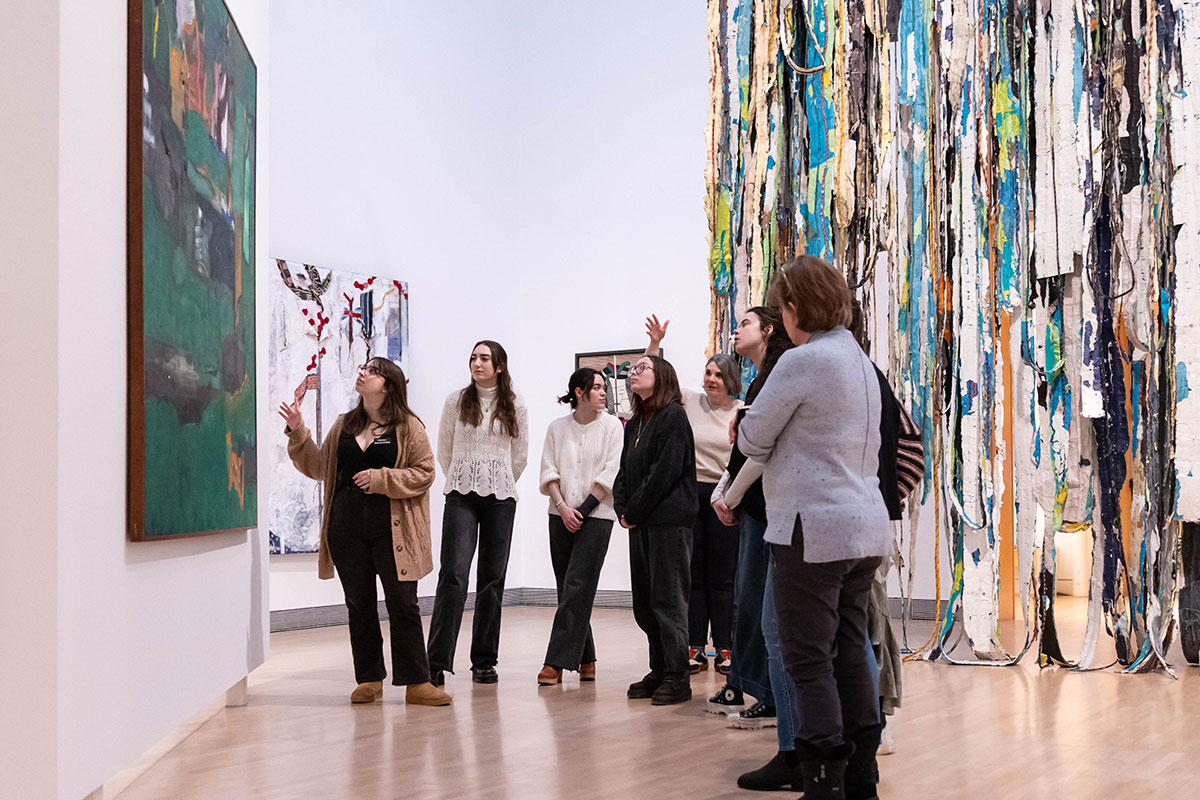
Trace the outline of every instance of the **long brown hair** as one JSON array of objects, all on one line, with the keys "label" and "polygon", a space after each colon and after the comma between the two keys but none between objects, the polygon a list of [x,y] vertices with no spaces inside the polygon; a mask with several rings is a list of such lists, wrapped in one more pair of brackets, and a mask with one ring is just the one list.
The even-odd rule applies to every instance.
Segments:
[{"label": "long brown hair", "polygon": [[[491,354],[493,366],[497,374],[497,391],[496,402],[488,427],[490,433],[495,427],[495,423],[499,420],[501,433],[516,439],[519,434],[516,405],[516,399],[508,369],[508,360],[506,351],[499,343],[491,340],[481,340],[472,347],[472,354],[479,345],[487,346]],[[474,380],[461,392],[458,405],[458,418],[463,424],[474,427],[480,426],[483,421],[482,409],[477,386]]]},{"label": "long brown hair", "polygon": [[747,391],[745,404],[751,404],[765,383],[770,373],[782,354],[794,346],[786,332],[780,309],[775,306],[759,306],[749,309],[748,313],[754,313],[759,320],[760,328],[771,327],[771,332],[767,338],[765,354],[762,365]]},{"label": "long brown hair", "polygon": [[[399,430],[408,423],[409,416],[421,420],[409,407],[407,401],[407,379],[402,369],[388,358],[376,357],[365,363],[374,368],[384,380],[385,395],[380,410],[384,426]],[[346,414],[343,424],[343,430],[352,435],[357,435],[363,431],[370,421],[364,406],[363,398],[360,396],[355,408]]]},{"label": "long brown hair", "polygon": [[659,356],[653,355],[645,355],[640,358],[649,358],[652,363],[655,381],[653,391],[648,399],[643,400],[640,395],[633,393],[633,405],[635,415],[647,413],[663,408],[671,403],[682,403],[682,395],[676,371],[670,363]]}]

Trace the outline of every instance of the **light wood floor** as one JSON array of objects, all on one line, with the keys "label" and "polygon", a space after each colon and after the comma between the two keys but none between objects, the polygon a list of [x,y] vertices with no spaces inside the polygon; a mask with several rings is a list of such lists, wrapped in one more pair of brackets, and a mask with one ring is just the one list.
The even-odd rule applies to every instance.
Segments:
[{"label": "light wood floor", "polygon": [[[119,795],[122,800],[176,798],[586,798],[659,800],[757,797],[736,787],[736,776],[765,762],[777,749],[774,729],[752,732],[727,729],[719,717],[703,712],[704,699],[720,685],[712,670],[693,679],[694,700],[680,706],[658,707],[624,698],[626,686],[645,672],[645,641],[628,611],[597,610],[593,621],[600,659],[597,683],[581,685],[573,674],[560,687],[536,687],[553,609],[505,609],[498,685],[474,686],[465,667],[446,684],[456,701],[448,708],[405,707],[402,689],[386,686],[383,704],[350,707],[347,697],[353,685],[347,630],[337,628],[274,634],[271,660],[251,676],[249,705],[222,710]],[[1128,676],[1111,671],[1083,674],[1037,667],[1032,658],[1014,668],[974,668],[925,663],[906,664],[904,706],[893,719],[898,752],[880,759],[882,798],[1002,800],[1196,797],[1200,774],[1200,673],[1177,660],[1178,681],[1163,674]],[[1064,624],[1064,648],[1077,647],[1082,624]],[[909,626],[910,643],[919,644],[931,628],[927,622]],[[459,648],[460,663],[465,664],[470,623],[468,614]]]}]

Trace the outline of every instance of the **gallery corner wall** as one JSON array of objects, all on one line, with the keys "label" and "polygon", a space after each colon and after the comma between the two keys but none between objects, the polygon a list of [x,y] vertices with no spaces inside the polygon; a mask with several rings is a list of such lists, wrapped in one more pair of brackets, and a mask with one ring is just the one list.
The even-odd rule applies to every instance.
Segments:
[{"label": "gallery corner wall", "polygon": [[[0,131],[5,182],[21,191],[5,191],[0,251],[10,307],[3,320],[5,391],[2,395],[5,577],[0,582],[4,724],[0,728],[0,795],[75,800],[90,793],[262,663],[267,653],[266,544],[255,532],[151,543],[127,542],[125,497],[126,415],[126,1],[60,0],[7,5],[0,17],[0,87],[17,124]],[[229,6],[265,78],[268,69],[267,0],[229,0]],[[268,156],[259,158],[259,242],[269,236]],[[260,127],[267,129],[267,82],[262,79]],[[258,247],[260,267],[268,248]]]},{"label": "gallery corner wall", "polygon": [[[707,105],[706,17],[703,6],[687,0],[648,4],[632,0],[600,4],[535,2],[517,16],[503,4],[480,0],[445,6],[363,0],[346,9],[336,30],[324,23],[316,0],[272,4],[272,256],[407,281],[410,289],[410,401],[435,440],[443,399],[467,382],[467,355],[476,339],[495,338],[508,349],[515,383],[530,408],[530,461],[522,480],[507,587],[554,587],[547,545],[547,501],[537,490],[537,473],[546,426],[567,411],[553,399],[563,393],[577,352],[645,346],[643,317],[654,310],[673,319],[665,346],[685,385],[698,389],[703,370],[708,302],[703,273],[696,270],[705,257],[703,128]],[[341,604],[337,581],[317,581],[315,557],[296,555],[271,558],[272,608]],[[601,589],[628,589],[627,535],[615,531],[602,576]],[[439,471],[431,499],[435,554],[440,540],[443,478]],[[362,75],[388,75],[388,93],[378,94]],[[420,582],[419,595],[433,596],[437,574]],[[263,450],[280,428],[262,428]]]}]

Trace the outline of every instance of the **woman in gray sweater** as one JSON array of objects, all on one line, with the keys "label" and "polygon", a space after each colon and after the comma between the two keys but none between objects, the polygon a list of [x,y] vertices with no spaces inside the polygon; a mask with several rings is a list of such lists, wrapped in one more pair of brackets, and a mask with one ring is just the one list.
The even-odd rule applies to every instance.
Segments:
[{"label": "woman in gray sweater", "polygon": [[878,706],[867,654],[867,606],[873,574],[892,545],[888,514],[879,490],[878,467],[881,398],[874,367],[850,333],[851,295],[843,276],[826,261],[802,255],[778,270],[770,289],[770,303],[780,306],[788,336],[799,346],[783,355],[739,427],[739,447],[746,456],[766,463],[763,477],[768,523],[765,540],[771,544],[773,588],[784,663],[796,687],[800,725],[795,747],[801,762],[806,800],[840,797],[864,799],[876,797],[877,770],[875,760],[880,734]]}]

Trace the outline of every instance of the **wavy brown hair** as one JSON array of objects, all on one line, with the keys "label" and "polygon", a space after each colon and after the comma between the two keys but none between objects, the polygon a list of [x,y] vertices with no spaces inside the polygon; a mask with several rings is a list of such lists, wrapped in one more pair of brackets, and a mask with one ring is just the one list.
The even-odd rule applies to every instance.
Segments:
[{"label": "wavy brown hair", "polygon": [[[371,365],[384,380],[385,396],[380,409],[384,427],[400,430],[407,424],[409,416],[421,420],[409,407],[407,401],[407,379],[402,369],[388,358],[377,357],[368,360],[367,365]],[[370,421],[360,396],[355,408],[346,414],[343,424],[343,431],[356,436],[364,430]]]},{"label": "wavy brown hair", "polygon": [[762,365],[747,391],[745,403],[750,405],[762,388],[781,355],[794,346],[786,332],[780,309],[775,306],[759,306],[748,309],[748,313],[753,313],[758,319],[761,328],[771,327],[771,331],[767,338],[765,354]]},{"label": "wavy brown hair", "polygon": [[[473,345],[472,352],[481,345],[487,346],[491,354],[492,362],[497,374],[497,391],[496,402],[488,427],[490,432],[495,429],[496,421],[500,423],[500,432],[515,439],[519,434],[517,418],[516,399],[508,369],[508,358],[505,349],[497,342],[490,340],[482,340]],[[461,393],[458,404],[458,419],[465,425],[476,427],[483,423],[482,409],[477,386],[473,380]]]},{"label": "wavy brown hair", "polygon": [[637,394],[633,393],[633,405],[635,415],[642,414],[660,409],[672,403],[682,403],[682,395],[676,371],[670,363],[659,356],[653,355],[645,355],[640,358],[649,358],[652,362],[655,380],[653,392],[649,398],[644,400]]}]

